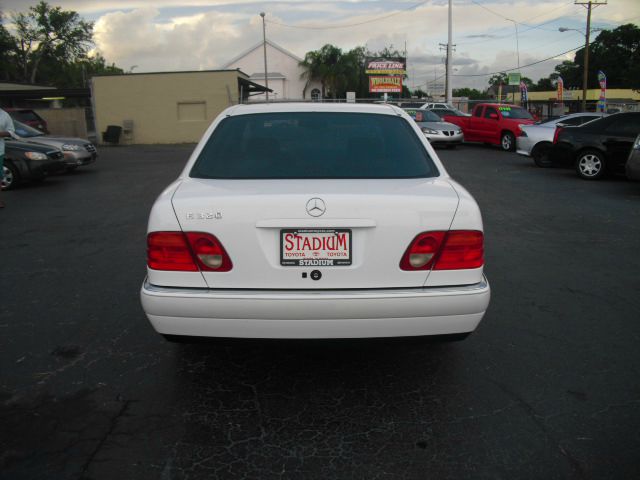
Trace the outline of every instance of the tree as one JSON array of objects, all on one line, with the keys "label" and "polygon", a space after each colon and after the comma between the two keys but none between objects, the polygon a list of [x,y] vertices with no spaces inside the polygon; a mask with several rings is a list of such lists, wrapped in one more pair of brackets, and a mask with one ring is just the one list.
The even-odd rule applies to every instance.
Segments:
[{"label": "tree", "polygon": [[[328,43],[319,50],[307,52],[303,61],[298,64],[304,69],[301,78],[307,81],[304,89],[305,93],[310,81],[314,80],[321,81],[323,98],[329,95],[333,98],[344,97],[347,91],[355,91],[358,97],[364,97],[369,96],[368,78],[364,71],[366,57],[397,57],[402,55],[391,46],[386,47],[380,52],[368,52],[365,47],[359,46],[345,53],[340,48]],[[403,92],[397,96],[410,96],[409,89],[403,85]]]},{"label": "tree", "polygon": [[[609,88],[631,88],[635,90],[640,90],[640,28],[633,24],[626,24],[611,30],[605,30],[600,33],[590,47],[588,81],[589,88],[598,88],[597,72],[601,69],[607,76],[607,83]],[[584,61],[584,48],[576,52],[574,62],[577,66],[582,76]],[[581,80],[579,85],[583,85]]]},{"label": "tree", "polygon": [[462,88],[458,89],[453,89],[453,97],[466,97],[472,100],[476,100],[485,99],[486,95],[482,92],[476,89],[470,88]]},{"label": "tree", "polygon": [[82,20],[76,11],[63,11],[60,7],[51,7],[46,1],[41,1],[34,7],[30,7],[29,13],[17,13],[13,17],[17,38],[18,61],[22,74],[22,79],[32,84],[36,82],[39,68],[45,57],[68,63],[85,58],[92,42],[93,23]]},{"label": "tree", "polygon": [[495,74],[490,77],[488,81],[490,87],[496,87],[501,84],[506,85],[508,84],[508,75],[504,72],[500,72],[502,73]]},{"label": "tree", "polygon": [[9,81],[13,79],[15,75],[15,42],[3,23],[3,16],[1,11],[0,13],[0,79],[7,81]]},{"label": "tree", "polygon": [[421,88],[417,88],[412,91],[411,94],[412,97],[422,98],[426,98],[427,96],[427,92],[423,91]]},{"label": "tree", "polygon": [[[597,72],[601,69],[607,76],[607,84],[609,88],[629,88],[640,91],[640,28],[632,24],[624,24],[613,30],[603,30],[590,45],[588,80],[587,84],[588,88],[598,88]],[[583,82],[583,70],[585,51],[583,47],[576,52],[573,61],[566,60],[555,67],[554,71],[548,78],[540,79],[536,86],[536,90],[551,90],[555,89],[554,81],[561,75],[566,88],[582,88]]]}]

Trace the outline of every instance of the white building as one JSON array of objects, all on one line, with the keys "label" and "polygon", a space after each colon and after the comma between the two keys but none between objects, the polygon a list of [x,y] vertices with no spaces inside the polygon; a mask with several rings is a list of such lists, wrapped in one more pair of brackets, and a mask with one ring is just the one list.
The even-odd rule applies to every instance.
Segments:
[{"label": "white building", "polygon": [[[305,70],[298,65],[303,59],[272,42],[268,40],[266,41],[267,49],[268,87],[274,91],[269,94],[270,100],[307,100],[321,97],[321,85],[319,81],[308,82],[300,77]],[[250,80],[261,85],[265,85],[263,41],[234,58],[220,68],[225,69],[238,69],[250,75]],[[265,101],[265,94],[258,94],[251,97],[253,101]]]}]

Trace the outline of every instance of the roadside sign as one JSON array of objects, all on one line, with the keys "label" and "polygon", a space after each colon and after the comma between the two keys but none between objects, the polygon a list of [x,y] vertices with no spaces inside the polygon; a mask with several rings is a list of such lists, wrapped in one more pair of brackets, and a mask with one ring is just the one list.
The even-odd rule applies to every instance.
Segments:
[{"label": "roadside sign", "polygon": [[369,76],[369,92],[374,93],[402,93],[402,76]]},{"label": "roadside sign", "polygon": [[518,86],[520,85],[521,78],[521,74],[518,72],[514,72],[516,73],[509,73],[508,76],[508,85],[513,86],[513,85]]},{"label": "roadside sign", "polygon": [[347,103],[355,103],[356,101],[356,92],[351,91],[347,91],[349,92],[346,92],[346,99]]},{"label": "roadside sign", "polygon": [[367,57],[365,64],[365,74],[370,75],[406,75],[406,58],[402,57],[384,58],[377,58]]}]

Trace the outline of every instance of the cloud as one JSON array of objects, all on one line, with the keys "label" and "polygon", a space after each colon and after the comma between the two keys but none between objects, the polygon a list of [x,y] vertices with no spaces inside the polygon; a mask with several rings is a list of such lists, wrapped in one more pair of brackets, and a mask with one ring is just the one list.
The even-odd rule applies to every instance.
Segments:
[{"label": "cloud", "polygon": [[[205,69],[218,68],[233,57],[262,40],[262,24],[258,11],[267,11],[267,37],[301,57],[307,52],[331,43],[345,50],[362,45],[374,51],[392,45],[402,52],[407,45],[409,64],[409,85],[423,83],[444,73],[443,53],[437,47],[447,39],[447,6],[445,1],[434,1],[406,11],[411,2],[329,1],[298,2],[294,1],[275,1],[269,2],[214,0],[154,0],[151,7],[149,0],[65,0],[63,8],[76,10],[95,19],[95,46],[108,60],[125,69],[137,64],[136,72]],[[577,32],[558,33],[558,27],[584,28],[585,9],[563,0],[495,0],[481,4],[502,15],[496,15],[467,0],[454,2],[454,43],[456,47],[452,63],[458,74],[480,74],[517,66],[515,26],[501,16],[525,22],[519,26],[520,61],[522,65],[545,58],[580,44],[582,36]],[[594,10],[593,19],[594,26],[640,18],[640,7],[637,0],[617,0]],[[534,79],[548,75],[560,60],[553,60],[522,70],[523,74]],[[486,77],[455,77],[454,86],[486,86]],[[5,10],[26,10],[33,0],[1,0]],[[276,23],[299,26],[350,26],[346,28],[313,29],[291,28]],[[400,12],[386,17],[390,12]]]},{"label": "cloud", "polygon": [[167,23],[156,22],[161,12],[153,7],[147,7],[127,12],[120,11],[103,15],[95,24],[95,36],[96,49],[109,60],[126,69],[133,65],[137,65],[138,71],[206,69],[213,68],[224,60],[227,52],[235,50],[235,45],[242,39],[242,32],[235,24],[238,17],[232,14],[204,13],[187,17],[178,17]]}]

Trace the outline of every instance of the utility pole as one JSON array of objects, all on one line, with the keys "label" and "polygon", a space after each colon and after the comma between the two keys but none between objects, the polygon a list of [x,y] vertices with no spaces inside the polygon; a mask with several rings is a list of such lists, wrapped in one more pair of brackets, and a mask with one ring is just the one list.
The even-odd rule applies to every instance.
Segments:
[{"label": "utility pole", "polygon": [[267,59],[267,54],[266,35],[265,16],[265,12],[261,12],[260,15],[262,17],[263,29],[263,42],[264,60],[265,82],[266,92],[265,90],[266,98],[266,102],[269,102],[268,80]]},{"label": "utility pole", "polygon": [[451,76],[452,50],[452,0],[448,0],[448,40],[447,44],[446,67],[446,103],[451,105],[452,99],[452,81]]},{"label": "utility pole", "polygon": [[449,52],[454,52],[456,45],[451,45],[439,43],[440,50],[446,51],[446,56],[444,60],[445,64],[445,87],[444,91],[446,103],[450,103],[452,98],[452,88],[450,76],[451,69],[450,64],[451,66]]},{"label": "utility pole", "polygon": [[584,60],[583,69],[583,82],[582,103],[581,108],[582,112],[586,112],[586,98],[588,86],[589,53],[590,37],[591,13],[593,8],[598,6],[607,4],[607,0],[601,1],[583,1],[575,0],[575,5],[583,5],[587,10],[587,19],[585,35]]}]

